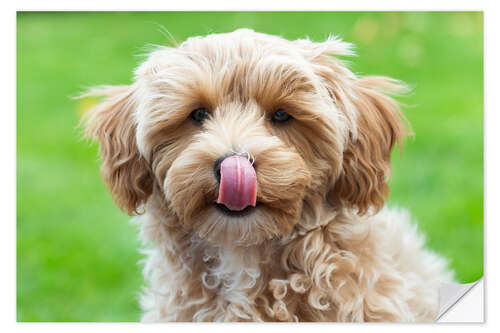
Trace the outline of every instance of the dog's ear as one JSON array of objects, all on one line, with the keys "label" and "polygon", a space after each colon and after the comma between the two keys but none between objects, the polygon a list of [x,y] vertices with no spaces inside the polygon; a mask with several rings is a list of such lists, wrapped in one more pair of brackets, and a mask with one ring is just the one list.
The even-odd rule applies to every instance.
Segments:
[{"label": "dog's ear", "polygon": [[348,95],[350,107],[354,107],[355,119],[352,124],[355,128],[351,129],[349,140],[343,154],[342,168],[340,174],[328,196],[330,203],[344,207],[356,208],[360,214],[365,214],[371,206],[377,211],[382,208],[389,193],[389,188],[387,182],[390,172],[390,159],[391,151],[395,144],[401,144],[402,140],[410,133],[405,124],[405,118],[401,113],[397,103],[390,95],[405,90],[404,86],[396,81],[388,78],[375,76],[352,80],[351,90]]},{"label": "dog's ear", "polygon": [[333,179],[333,183],[327,195],[327,199],[333,206],[357,209],[360,214],[368,212],[370,208],[378,210],[382,207],[389,193],[387,182],[390,172],[390,156],[393,145],[401,143],[404,137],[411,133],[405,125],[405,117],[401,114],[398,104],[390,95],[406,91],[406,87],[397,81],[388,78],[375,76],[359,78],[351,72],[343,61],[334,56],[349,56],[354,54],[352,44],[346,43],[335,37],[330,37],[325,42],[317,43],[307,40],[299,40],[295,42],[305,58],[309,60],[326,90],[329,97],[338,110],[343,113],[347,130],[342,163],[338,176]]},{"label": "dog's ear", "polygon": [[147,200],[152,191],[152,178],[148,165],[138,150],[136,142],[136,124],[133,117],[133,113],[136,107],[136,103],[134,99],[134,86],[105,86],[96,88],[81,96],[105,97],[106,99],[85,113],[83,118],[85,129],[85,136],[99,142],[100,152],[103,162],[101,169],[102,178],[109,189],[117,205],[130,215],[138,212],[138,207]]}]

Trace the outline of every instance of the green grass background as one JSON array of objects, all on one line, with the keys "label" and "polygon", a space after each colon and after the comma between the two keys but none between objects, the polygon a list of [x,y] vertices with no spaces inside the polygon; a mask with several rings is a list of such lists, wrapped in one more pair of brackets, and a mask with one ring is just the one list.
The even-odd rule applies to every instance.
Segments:
[{"label": "green grass background", "polygon": [[429,246],[449,259],[459,281],[464,283],[478,280],[483,271],[483,13],[259,13],[247,12],[207,13],[18,13],[17,22],[17,321],[138,321],[140,314],[137,302],[142,280],[136,228],[129,223],[129,218],[115,208],[99,177],[97,147],[81,140],[77,124],[86,102],[69,99],[87,87],[99,84],[126,84],[131,82],[132,71],[143,58],[139,56],[148,44],[166,44],[167,40],[158,25],[166,27],[177,41],[181,41],[190,36],[231,30],[244,27],[293,39],[307,37],[320,42],[332,33],[356,44],[358,57],[352,58],[352,69],[359,74],[382,74],[400,79],[414,86],[412,93],[401,100],[405,105],[404,110],[416,134],[415,138],[407,141],[403,154],[394,153],[390,205],[407,207],[427,236]]}]

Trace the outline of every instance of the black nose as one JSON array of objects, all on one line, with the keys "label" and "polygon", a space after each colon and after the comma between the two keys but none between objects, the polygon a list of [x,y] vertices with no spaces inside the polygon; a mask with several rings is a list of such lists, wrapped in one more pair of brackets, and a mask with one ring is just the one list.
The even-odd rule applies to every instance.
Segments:
[{"label": "black nose", "polygon": [[214,174],[218,182],[220,182],[221,174],[220,175],[221,165],[224,159],[228,157],[229,156],[224,156],[217,159],[214,164]]}]

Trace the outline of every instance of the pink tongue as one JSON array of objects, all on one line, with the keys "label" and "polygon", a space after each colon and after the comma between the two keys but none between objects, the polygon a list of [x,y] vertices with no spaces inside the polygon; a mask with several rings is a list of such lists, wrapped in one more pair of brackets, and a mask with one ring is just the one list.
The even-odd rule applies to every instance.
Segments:
[{"label": "pink tongue", "polygon": [[247,158],[240,156],[231,156],[224,159],[221,165],[220,172],[221,178],[220,176],[219,196],[217,200],[217,203],[225,205],[228,209],[238,211],[242,210],[248,206],[256,206],[257,186],[256,175],[255,170]]}]

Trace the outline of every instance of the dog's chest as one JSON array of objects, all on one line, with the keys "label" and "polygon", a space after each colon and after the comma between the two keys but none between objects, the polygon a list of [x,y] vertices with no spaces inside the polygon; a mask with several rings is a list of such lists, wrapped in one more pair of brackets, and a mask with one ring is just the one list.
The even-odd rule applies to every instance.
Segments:
[{"label": "dog's chest", "polygon": [[216,291],[218,295],[227,296],[233,294],[251,290],[256,284],[258,279],[261,278],[261,268],[254,252],[250,250],[246,251],[228,248],[207,248],[203,252],[202,260],[203,264],[202,272],[200,275],[203,285],[207,288]]},{"label": "dog's chest", "polygon": [[[253,249],[242,250],[231,248],[207,248],[203,252],[202,260],[203,267],[199,276],[200,281],[205,289],[212,294],[211,301],[207,304],[202,305],[195,316],[206,313],[208,309],[215,310],[215,320],[234,319],[255,320],[256,311],[255,308],[255,301],[258,296],[263,290],[267,276],[267,272],[261,261],[260,252]],[[216,318],[219,316],[224,316],[224,318]]]}]

